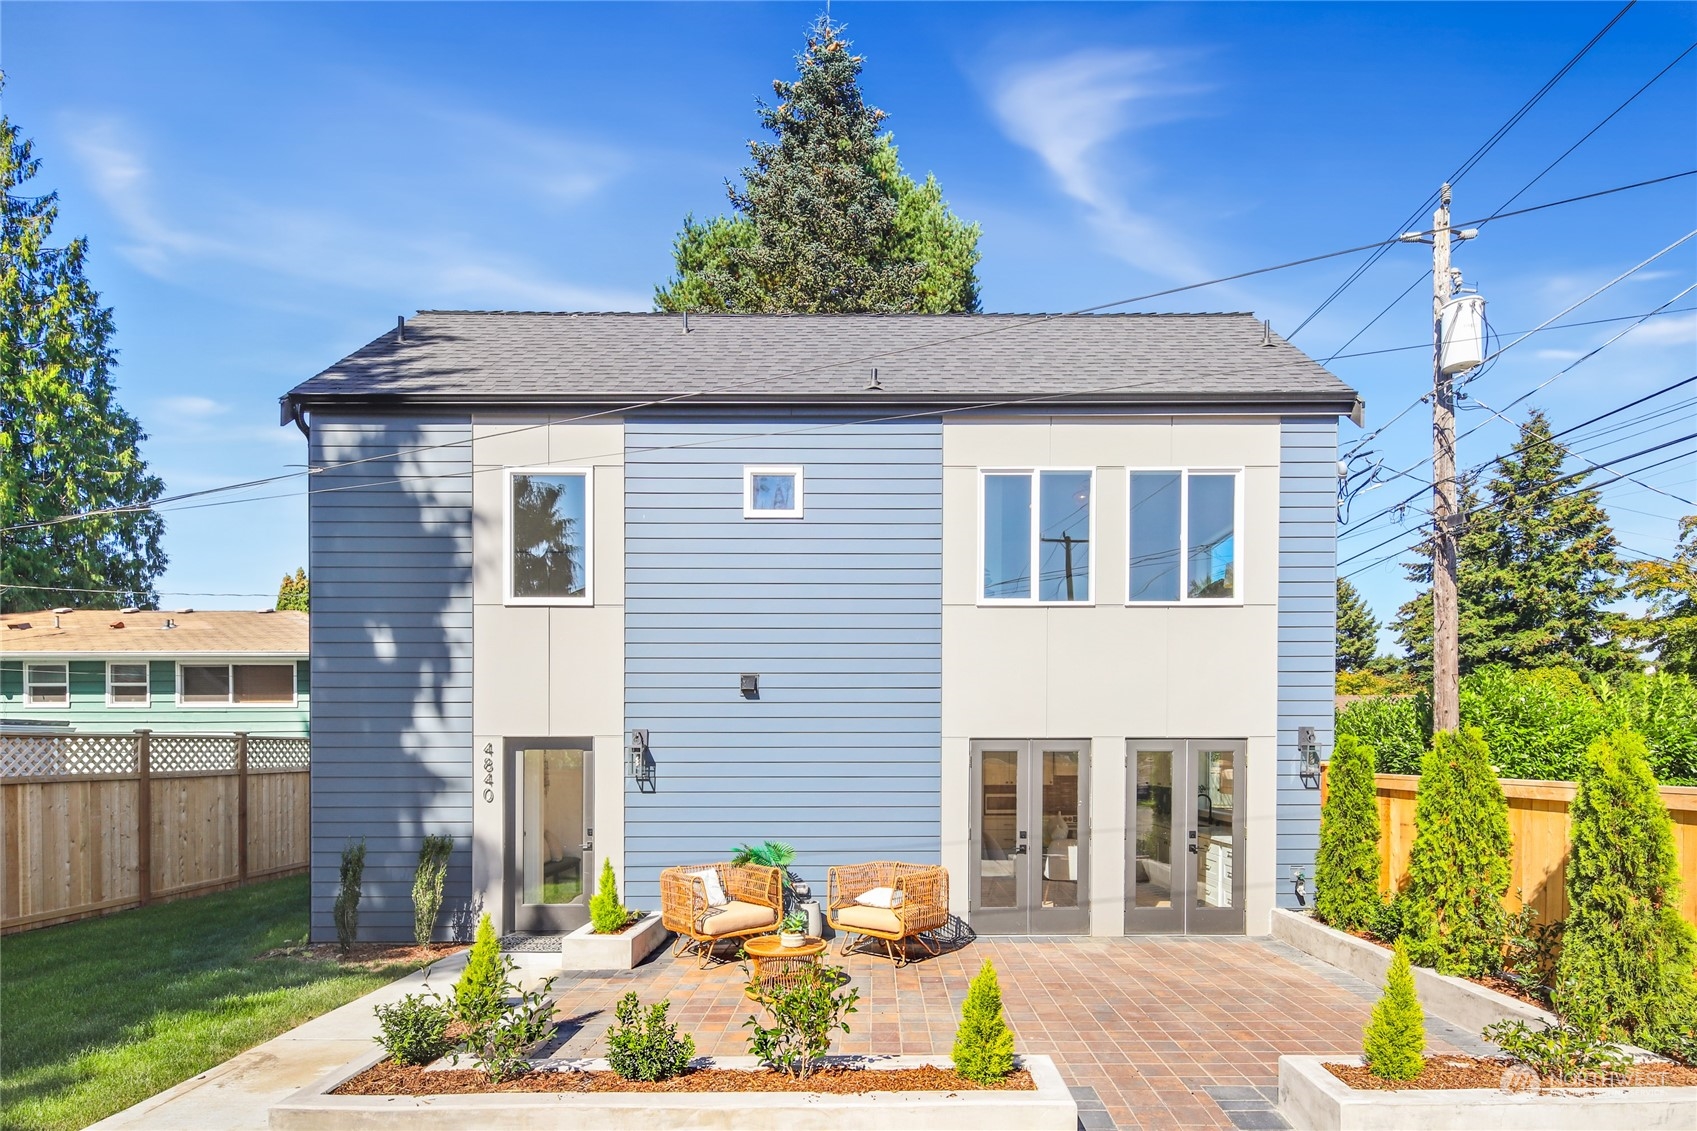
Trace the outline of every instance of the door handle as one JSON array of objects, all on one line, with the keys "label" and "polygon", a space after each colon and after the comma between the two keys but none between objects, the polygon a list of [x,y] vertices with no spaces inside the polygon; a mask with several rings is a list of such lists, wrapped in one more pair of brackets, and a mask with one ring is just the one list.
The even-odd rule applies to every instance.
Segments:
[{"label": "door handle", "polygon": [[592,842],[585,842],[580,844],[580,851],[589,851],[592,847]]},{"label": "door handle", "polygon": [[1189,854],[1198,854],[1198,847],[1196,843],[1193,842],[1188,845]]},{"label": "door handle", "polygon": [[1021,855],[1028,854],[1028,845],[1024,843],[1019,843],[1013,850],[1014,854]]}]

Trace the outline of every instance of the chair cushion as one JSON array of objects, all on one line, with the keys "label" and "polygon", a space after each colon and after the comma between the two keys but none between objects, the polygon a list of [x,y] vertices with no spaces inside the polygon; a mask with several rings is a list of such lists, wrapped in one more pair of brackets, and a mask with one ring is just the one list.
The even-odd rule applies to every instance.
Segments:
[{"label": "chair cushion", "polygon": [[843,929],[872,931],[888,935],[902,935],[904,928],[900,919],[893,910],[857,905],[839,907],[834,913],[835,925]]},{"label": "chair cushion", "polygon": [[731,899],[724,906],[705,915],[700,922],[699,931],[714,938],[776,924],[778,916],[776,911],[772,908]]},{"label": "chair cushion", "polygon": [[855,903],[868,907],[889,909],[902,906],[905,894],[886,886],[869,889],[854,898]]},{"label": "chair cushion", "polygon": [[710,908],[724,908],[729,902],[716,869],[709,868],[688,873],[691,877],[701,880],[704,888],[707,903]]}]

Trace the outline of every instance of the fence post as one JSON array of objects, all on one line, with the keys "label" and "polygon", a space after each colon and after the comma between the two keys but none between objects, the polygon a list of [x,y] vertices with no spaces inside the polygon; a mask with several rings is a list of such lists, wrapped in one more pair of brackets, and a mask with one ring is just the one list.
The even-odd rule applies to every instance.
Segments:
[{"label": "fence post", "polygon": [[137,840],[137,853],[139,878],[139,903],[145,906],[151,901],[151,770],[150,729],[136,729],[136,763],[138,787],[137,812],[138,835]]},{"label": "fence post", "polygon": [[248,787],[248,732],[235,732],[235,758],[237,778],[237,848],[238,882],[245,884],[248,877],[249,858],[248,839],[249,834]]}]

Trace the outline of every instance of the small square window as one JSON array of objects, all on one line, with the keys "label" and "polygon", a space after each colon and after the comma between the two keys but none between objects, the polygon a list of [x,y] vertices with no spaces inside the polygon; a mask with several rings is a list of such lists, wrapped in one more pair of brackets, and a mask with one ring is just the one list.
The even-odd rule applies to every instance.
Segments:
[{"label": "small square window", "polygon": [[799,467],[746,467],[744,473],[744,518],[803,518],[803,470]]},{"label": "small square window", "polygon": [[61,707],[69,705],[68,677],[68,665],[61,663],[51,664],[27,664],[25,702],[27,706],[56,706]]},{"label": "small square window", "polygon": [[147,706],[149,702],[149,667],[146,662],[132,663],[108,663],[107,673],[108,704],[114,706]]}]

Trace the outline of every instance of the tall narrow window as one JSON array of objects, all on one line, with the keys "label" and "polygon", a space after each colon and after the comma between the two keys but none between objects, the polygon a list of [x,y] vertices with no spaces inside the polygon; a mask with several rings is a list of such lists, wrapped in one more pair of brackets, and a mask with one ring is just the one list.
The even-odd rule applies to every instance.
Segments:
[{"label": "tall narrow window", "polygon": [[1129,536],[1128,603],[1234,602],[1241,598],[1236,579],[1240,473],[1235,471],[1137,470],[1129,472]]},{"label": "tall narrow window", "polygon": [[1057,470],[983,472],[982,576],[981,599],[987,602],[1088,603],[1092,600],[1092,532],[1093,472],[1089,470]]},{"label": "tall narrow window", "polygon": [[69,706],[68,675],[68,665],[64,663],[45,664],[29,664],[26,668],[26,682],[25,705],[30,706]]},{"label": "tall narrow window", "polygon": [[112,662],[107,665],[107,688],[108,704],[114,706],[147,706],[149,702],[148,663],[144,662]]},{"label": "tall narrow window", "polygon": [[588,471],[567,472],[514,470],[510,473],[508,499],[508,549],[509,601],[518,604],[590,604],[590,487]]}]

